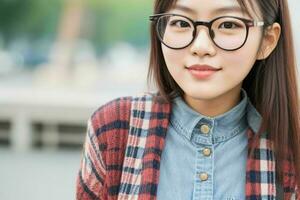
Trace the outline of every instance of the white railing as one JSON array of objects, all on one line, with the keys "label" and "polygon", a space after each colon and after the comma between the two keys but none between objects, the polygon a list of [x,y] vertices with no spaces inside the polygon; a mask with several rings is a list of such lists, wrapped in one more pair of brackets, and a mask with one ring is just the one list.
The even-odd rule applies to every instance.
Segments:
[{"label": "white railing", "polygon": [[[120,91],[116,92],[109,91],[86,92],[69,89],[52,89],[40,88],[0,87],[0,121],[6,121],[10,122],[9,138],[12,149],[19,151],[31,150],[34,139],[33,123],[42,123],[44,128],[41,135],[41,140],[48,146],[54,146],[59,142],[59,138],[63,140],[67,140],[75,142],[80,142],[84,137],[84,133],[80,135],[58,137],[57,124],[81,125],[85,126],[90,115],[101,105],[117,97],[130,94],[130,91]],[[134,92],[131,91],[132,95]]]}]

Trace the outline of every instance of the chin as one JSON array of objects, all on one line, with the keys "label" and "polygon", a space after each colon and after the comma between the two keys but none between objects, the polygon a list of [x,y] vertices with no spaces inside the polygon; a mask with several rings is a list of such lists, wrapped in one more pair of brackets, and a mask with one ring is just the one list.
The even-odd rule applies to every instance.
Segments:
[{"label": "chin", "polygon": [[199,100],[210,100],[215,98],[219,96],[216,92],[212,90],[208,91],[199,90],[195,91],[187,91],[186,90],[185,95],[190,97],[191,98]]}]

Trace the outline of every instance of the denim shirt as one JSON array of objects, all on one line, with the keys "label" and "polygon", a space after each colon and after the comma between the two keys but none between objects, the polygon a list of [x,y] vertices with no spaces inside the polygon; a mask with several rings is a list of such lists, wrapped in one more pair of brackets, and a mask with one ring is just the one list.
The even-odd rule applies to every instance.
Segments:
[{"label": "denim shirt", "polygon": [[207,200],[211,199],[218,200],[237,200],[245,199],[246,168],[248,139],[246,133],[249,126],[256,132],[257,132],[261,122],[261,117],[249,100],[247,96],[246,91],[242,88],[241,93],[242,99],[237,105],[228,111],[218,116],[212,118],[200,114],[187,105],[183,99],[179,96],[175,98],[172,104],[172,110],[164,149],[162,153],[160,167],[160,172],[157,195],[157,200]]}]

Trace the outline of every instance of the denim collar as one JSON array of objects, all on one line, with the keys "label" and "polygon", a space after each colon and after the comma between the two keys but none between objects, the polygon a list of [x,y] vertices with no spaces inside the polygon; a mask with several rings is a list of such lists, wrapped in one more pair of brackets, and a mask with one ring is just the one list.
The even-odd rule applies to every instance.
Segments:
[{"label": "denim collar", "polygon": [[[241,87],[241,92],[242,98],[240,102],[234,107],[228,111],[222,114],[215,117],[211,117],[205,116],[199,113],[188,106],[181,96],[177,96],[173,101],[172,106],[172,110],[170,122],[177,132],[180,133],[189,140],[197,143],[208,144],[212,144],[226,141],[227,140],[242,132],[249,126],[256,134],[258,130],[261,122],[261,116],[255,108],[251,103],[249,99],[245,90]],[[200,133],[200,128],[202,124],[208,125],[211,129],[210,133],[206,135]]]}]

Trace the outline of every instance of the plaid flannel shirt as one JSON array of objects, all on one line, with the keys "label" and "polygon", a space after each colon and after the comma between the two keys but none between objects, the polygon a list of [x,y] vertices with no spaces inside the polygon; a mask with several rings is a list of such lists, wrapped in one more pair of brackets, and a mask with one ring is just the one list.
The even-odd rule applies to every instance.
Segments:
[{"label": "plaid flannel shirt", "polygon": [[[171,104],[167,103],[163,103],[155,98],[158,93],[146,93],[133,97],[122,97],[113,100],[102,106],[93,114],[89,120],[84,148],[76,183],[76,200],[83,200],[98,199],[105,200],[124,200],[126,199],[155,200],[157,190],[159,174],[160,159],[165,142],[171,108]],[[280,199],[276,193],[275,170],[275,162],[272,147],[272,143],[266,134],[260,137],[259,144],[255,149],[254,154],[250,157],[250,150],[248,153],[246,176],[246,195],[245,199],[249,200]],[[300,199],[297,187],[293,165],[290,160],[287,160],[284,171],[284,183],[282,188],[284,199],[292,200],[296,200]],[[248,151],[254,145],[253,140],[254,132],[249,128],[247,132],[248,138]]]}]

